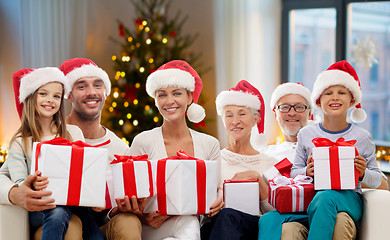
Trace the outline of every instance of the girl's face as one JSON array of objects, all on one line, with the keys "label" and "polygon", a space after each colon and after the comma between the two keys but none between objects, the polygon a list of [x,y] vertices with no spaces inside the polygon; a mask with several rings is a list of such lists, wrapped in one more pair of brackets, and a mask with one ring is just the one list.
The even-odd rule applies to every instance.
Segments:
[{"label": "girl's face", "polygon": [[355,102],[351,93],[347,88],[341,85],[334,85],[324,90],[320,97],[320,103],[318,104],[326,115],[336,116],[341,115],[346,115],[348,110],[354,103]]},{"label": "girl's face", "polygon": [[60,107],[63,91],[63,87],[61,83],[57,82],[51,82],[42,86],[37,90],[36,105],[36,111],[38,115],[42,118],[52,118],[55,113],[57,113]]},{"label": "girl's face", "polygon": [[185,118],[185,113],[187,109],[187,105],[189,105],[192,101],[192,96],[185,88],[173,87],[169,87],[167,88],[163,88],[156,90],[155,103],[161,115],[163,116],[164,120],[172,121],[180,119]]},{"label": "girl's face", "polygon": [[223,120],[226,131],[229,138],[235,140],[233,141],[238,141],[246,138],[250,138],[252,128],[257,124],[258,119],[255,117],[250,108],[241,106],[232,105],[228,105],[223,108]]}]

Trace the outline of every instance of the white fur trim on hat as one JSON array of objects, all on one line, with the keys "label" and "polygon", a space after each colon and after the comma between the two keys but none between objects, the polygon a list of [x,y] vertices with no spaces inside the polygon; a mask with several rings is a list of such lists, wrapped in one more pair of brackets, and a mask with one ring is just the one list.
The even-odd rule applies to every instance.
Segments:
[{"label": "white fur trim on hat", "polygon": [[290,94],[296,94],[302,96],[306,100],[308,105],[312,110],[311,97],[311,93],[309,89],[300,84],[296,83],[288,82],[289,83],[284,83],[278,86],[273,92],[271,98],[270,105],[271,109],[274,109],[279,100],[283,97]]},{"label": "white fur trim on hat", "polygon": [[200,122],[204,119],[206,115],[205,113],[205,109],[201,106],[197,104],[193,103],[188,107],[187,112],[187,116],[189,120],[190,121],[195,123],[199,123]]},{"label": "white fur trim on hat", "polygon": [[222,115],[223,110],[224,106],[230,105],[243,106],[251,108],[258,110],[261,108],[261,104],[258,96],[248,93],[241,91],[223,91],[217,96],[216,101],[217,114]]},{"label": "white fur trim on hat", "polygon": [[338,70],[326,70],[318,75],[314,85],[311,98],[312,104],[318,108],[316,102],[320,97],[324,90],[332,86],[337,85],[341,85],[345,87],[350,90],[352,94],[355,101],[354,105],[350,107],[355,106],[361,102],[362,98],[362,93],[357,81],[348,73],[344,71]]},{"label": "white fur trim on hat", "polygon": [[26,98],[34,93],[38,89],[42,86],[48,83],[53,82],[58,82],[62,84],[64,88],[64,95],[68,94],[70,90],[70,86],[64,75],[62,71],[55,67],[47,67],[35,69],[22,77],[20,81],[19,98],[19,102],[22,103]]},{"label": "white fur trim on hat", "polygon": [[175,86],[185,88],[193,93],[195,86],[195,78],[188,72],[183,70],[172,68],[166,69],[158,70],[154,72],[149,75],[146,81],[146,91],[150,97],[155,98],[155,91],[161,88],[166,88],[171,86]]},{"label": "white fur trim on hat", "polygon": [[[79,79],[85,77],[96,77],[100,78],[103,82],[105,86],[106,90],[106,95],[107,97],[110,93],[111,89],[111,83],[108,74],[102,69],[92,64],[86,64],[74,69],[67,74],[66,77],[69,81],[71,87],[72,86],[73,88],[74,83]],[[67,98],[69,94],[64,96],[66,97]]]}]

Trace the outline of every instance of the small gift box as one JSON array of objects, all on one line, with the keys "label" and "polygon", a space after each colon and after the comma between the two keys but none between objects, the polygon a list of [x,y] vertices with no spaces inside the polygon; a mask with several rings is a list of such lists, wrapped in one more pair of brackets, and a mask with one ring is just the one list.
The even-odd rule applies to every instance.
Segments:
[{"label": "small gift box", "polygon": [[144,212],[151,212],[157,210],[160,215],[198,215],[208,213],[211,205],[217,200],[217,191],[218,183],[217,179],[218,173],[217,162],[201,160],[195,158],[180,150],[175,157],[171,157],[152,162],[153,173],[155,174],[156,188],[156,196],[149,200]]},{"label": "small gift box", "polygon": [[284,159],[275,164],[274,166],[264,172],[263,171],[263,175],[267,181],[279,176],[284,176],[289,178],[290,176],[291,169],[293,165],[287,158],[284,158]]},{"label": "small gift box", "polygon": [[312,153],[314,164],[314,177],[315,175],[314,184],[316,190],[331,189],[339,190],[346,189],[355,189],[358,183],[359,174],[354,165],[354,159],[358,154],[358,150],[353,146],[356,140],[348,141],[344,141],[344,138],[339,138],[335,143],[325,138],[316,138],[311,141],[317,146],[313,148]]},{"label": "small gift box", "polygon": [[114,188],[114,199],[124,199],[125,195],[126,196],[130,197],[135,196],[138,198],[144,198],[149,197],[153,195],[153,183],[151,165],[149,161],[147,155],[137,156],[123,156],[115,155],[116,159],[113,160],[110,165],[112,169],[113,180]]},{"label": "small gift box", "polygon": [[257,216],[260,215],[259,196],[259,188],[258,179],[251,180],[225,180],[223,186],[223,195],[225,206],[226,208],[230,208],[238,210],[242,212]]},{"label": "small gift box", "polygon": [[313,180],[310,176],[299,175],[293,179],[282,176],[272,179],[269,183],[269,203],[275,207],[280,213],[301,212],[306,211],[308,206],[315,195],[314,186],[312,183]]},{"label": "small gift box", "polygon": [[99,145],[92,146],[81,141],[72,142],[63,138],[56,138],[49,141],[33,144],[33,155],[31,173],[40,170],[43,176],[48,176],[49,183],[46,190],[53,192],[50,197],[55,199],[54,204],[59,205],[101,207],[105,207],[106,174],[108,154],[108,149],[98,147],[109,143],[109,141]]}]

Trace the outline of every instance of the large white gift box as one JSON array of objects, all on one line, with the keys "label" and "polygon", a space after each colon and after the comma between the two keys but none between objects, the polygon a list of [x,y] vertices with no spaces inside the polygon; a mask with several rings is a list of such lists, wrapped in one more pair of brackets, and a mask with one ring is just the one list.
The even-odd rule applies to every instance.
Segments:
[{"label": "large white gift box", "polygon": [[109,165],[112,169],[113,179],[114,195],[114,199],[123,199],[127,195],[130,199],[133,195],[139,198],[144,198],[149,197],[153,195],[153,184],[151,167],[151,163],[147,159],[148,155],[136,156],[123,156],[115,155],[116,159]]},{"label": "large white gift box", "polygon": [[259,186],[258,182],[251,180],[243,181],[229,180],[225,180],[223,186],[223,194],[224,198],[225,208],[230,208],[238,210],[242,212],[257,216],[260,215]]},{"label": "large white gift box", "polygon": [[217,199],[218,175],[218,167],[216,161],[198,160],[179,150],[178,157],[172,157],[155,161],[151,161],[152,163],[153,177],[156,184],[154,188],[156,192],[155,196],[150,198],[144,211],[146,213],[158,210],[160,215],[197,215],[209,213],[210,207]]},{"label": "large white gift box", "polygon": [[333,189],[337,190],[348,189],[355,189],[357,185],[358,181],[359,174],[355,168],[354,161],[357,151],[354,146],[347,146],[333,145],[335,146],[318,147],[314,147],[312,151],[312,156],[314,163],[314,184],[315,190]]},{"label": "large white gift box", "polygon": [[52,140],[40,143],[35,142],[33,145],[33,156],[32,161],[31,174],[38,170],[41,171],[43,176],[48,176],[49,183],[46,189],[52,192],[51,198],[56,199],[53,204],[60,205],[99,207],[105,207],[106,176],[108,153],[108,149],[92,146],[80,141],[71,143],[68,139],[56,138]]}]

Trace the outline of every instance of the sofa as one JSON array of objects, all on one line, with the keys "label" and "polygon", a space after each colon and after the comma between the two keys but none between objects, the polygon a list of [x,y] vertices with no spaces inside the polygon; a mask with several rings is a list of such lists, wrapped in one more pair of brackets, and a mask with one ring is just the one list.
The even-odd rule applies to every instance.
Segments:
[{"label": "sofa", "polygon": [[[365,189],[363,191],[364,201],[363,199],[364,205],[363,216],[358,227],[358,240],[368,240],[389,239],[389,232],[385,224],[390,216],[390,191],[385,190]],[[6,205],[0,205],[0,240],[25,240],[29,238],[28,215],[26,210],[18,206]]]}]

